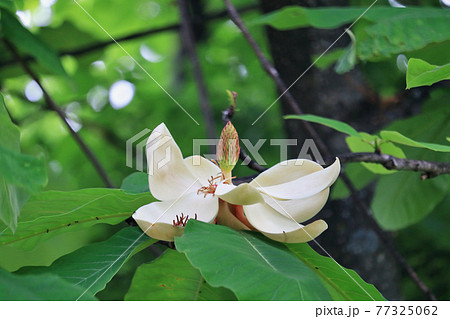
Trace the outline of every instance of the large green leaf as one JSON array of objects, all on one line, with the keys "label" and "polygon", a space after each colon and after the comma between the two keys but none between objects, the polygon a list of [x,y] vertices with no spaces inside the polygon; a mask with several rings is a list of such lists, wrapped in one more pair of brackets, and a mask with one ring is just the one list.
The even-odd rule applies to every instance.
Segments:
[{"label": "large green leaf", "polygon": [[[404,172],[397,173],[398,177],[382,176],[376,189],[372,204],[372,208],[375,217],[383,228],[393,230],[406,227],[418,221],[433,211],[436,207],[448,193],[449,177],[445,175],[422,181],[418,173]],[[429,101],[424,105],[422,114],[393,123],[387,129],[399,132],[415,140],[424,140],[432,142],[440,142],[445,140],[450,128],[450,110],[447,105],[450,95],[446,90],[438,90],[433,92]],[[449,157],[448,153],[431,151],[425,148],[409,147],[405,145],[404,150],[408,157],[413,159],[443,162],[448,161]]]},{"label": "large green leaf", "polygon": [[177,249],[186,254],[187,258],[193,266],[199,269],[202,275],[211,286],[228,288],[235,293],[239,300],[330,300],[331,298],[325,287],[311,269],[299,260],[281,244],[251,233],[235,231],[227,227],[203,223],[191,219],[187,224],[183,236],[175,239]]},{"label": "large green leaf", "polygon": [[[318,28],[336,28],[354,22],[358,19],[359,22],[355,25],[354,31],[356,38],[356,56],[362,60],[371,60],[389,57],[396,54],[414,51],[425,47],[430,44],[443,42],[450,39],[450,28],[448,28],[448,22],[450,18],[450,12],[439,8],[427,7],[420,7],[396,8],[381,6],[372,7],[367,11],[368,7],[344,7],[306,8],[295,6],[289,6],[262,16],[254,22],[268,24],[280,30],[286,30],[311,26]],[[346,59],[342,56],[341,60],[349,62],[342,71],[351,69],[351,59]],[[347,50],[345,54],[350,55],[351,51]]]},{"label": "large green leaf", "polygon": [[107,284],[129,258],[140,250],[157,241],[150,238],[137,227],[128,227],[121,230],[105,241],[88,245],[58,259],[50,267],[27,267],[20,270],[19,274],[55,274],[72,284],[81,288],[87,293],[95,295],[99,291],[104,289]]},{"label": "large green leaf", "polygon": [[49,70],[58,75],[66,75],[65,71],[57,54],[21,24],[15,16],[10,12],[4,9],[0,9],[0,16],[1,34],[15,46],[22,51],[27,53],[34,57],[38,62]]},{"label": "large green leaf", "polygon": [[336,120],[314,115],[307,114],[305,115],[289,115],[282,117],[285,119],[298,119],[321,124],[334,129],[338,131],[349,135],[352,136],[360,137],[360,134],[352,127],[346,123]]},{"label": "large green leaf", "polygon": [[443,152],[450,152],[450,146],[438,144],[433,143],[419,142],[407,137],[400,133],[395,131],[381,131],[380,136],[385,140],[400,144],[406,145],[408,146],[422,148],[426,148],[434,151]]},{"label": "large green leaf", "polygon": [[[72,285],[57,276],[52,274],[30,275],[18,275],[12,274],[0,268],[0,300],[19,301],[55,301],[59,300],[70,301],[76,300],[83,293],[83,289]],[[96,300],[92,294],[87,293],[79,300]]]},{"label": "large green leaf", "polygon": [[417,173],[405,172],[400,172],[392,176],[385,176],[379,180],[372,203],[372,207],[377,221],[384,229],[391,230],[395,230],[403,228],[417,222],[430,213],[438,203],[442,201],[446,195],[448,190],[448,180],[444,176],[434,179],[421,181]]},{"label": "large green leaf", "polygon": [[10,244],[14,243],[25,248],[30,248],[39,240],[44,240],[56,234],[81,227],[89,227],[98,223],[116,224],[131,216],[134,211],[141,206],[149,203],[152,199],[150,195],[144,194],[137,195],[127,194],[120,190],[114,189],[85,189],[71,192],[52,191],[44,192],[31,197],[22,209],[21,219],[18,224],[17,230],[14,235],[10,230],[6,229],[1,230],[0,241],[0,245]]},{"label": "large green leaf", "polygon": [[429,86],[437,82],[450,79],[450,63],[440,66],[432,65],[420,59],[410,58],[408,64],[407,73],[406,77],[407,89],[422,86]]},{"label": "large green leaf", "polygon": [[316,252],[307,244],[285,244],[297,257],[311,269],[326,283],[331,295],[332,295],[335,300],[350,300],[354,301],[367,300],[380,301],[385,300],[378,290],[372,285],[367,283],[354,271],[340,266],[337,262],[330,258],[322,256]]},{"label": "large green leaf", "polygon": [[204,301],[237,300],[232,292],[225,288],[219,287],[212,287],[206,283],[200,272],[189,263],[184,254],[180,253],[175,250],[168,250],[160,257],[151,263],[140,266],[137,270],[134,276],[129,290],[125,298],[127,300],[151,300],[174,301]]}]

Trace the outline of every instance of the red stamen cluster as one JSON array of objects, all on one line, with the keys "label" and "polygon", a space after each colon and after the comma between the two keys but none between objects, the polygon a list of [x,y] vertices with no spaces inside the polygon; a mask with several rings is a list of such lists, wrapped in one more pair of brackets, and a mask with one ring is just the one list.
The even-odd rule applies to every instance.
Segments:
[{"label": "red stamen cluster", "polygon": [[[176,215],[176,220],[173,220],[173,226],[178,226],[185,227],[187,222],[189,219],[189,215],[184,216],[184,215],[182,212],[180,216]],[[194,219],[197,220],[197,214],[195,213]]]},{"label": "red stamen cluster", "polygon": [[214,177],[212,175],[210,179],[208,179],[209,184],[208,186],[204,186],[199,189],[198,188],[197,195],[200,193],[204,193],[204,198],[205,198],[207,194],[212,194],[213,196],[215,195],[215,191],[218,185],[215,181],[216,180],[220,178],[221,179],[223,179],[223,174],[219,174],[221,175]]}]

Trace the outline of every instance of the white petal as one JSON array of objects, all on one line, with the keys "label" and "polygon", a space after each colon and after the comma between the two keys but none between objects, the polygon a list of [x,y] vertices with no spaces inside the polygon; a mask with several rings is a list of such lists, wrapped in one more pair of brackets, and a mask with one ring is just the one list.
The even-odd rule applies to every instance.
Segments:
[{"label": "white petal", "polygon": [[159,202],[154,202],[139,208],[133,215],[133,217],[144,232],[151,237],[160,240],[173,241],[173,237],[182,234],[182,230],[177,227],[173,226],[173,221],[177,219],[176,216],[180,217],[182,214],[190,218],[194,218],[197,213],[197,220],[209,223],[213,222],[218,212],[219,207],[218,202],[218,198],[208,194],[205,199],[202,194],[198,195],[195,193],[189,193],[176,200]]},{"label": "white petal", "polygon": [[277,211],[285,216],[293,219],[299,223],[305,222],[314,216],[322,209],[326,202],[328,198],[329,194],[329,188],[327,188],[317,194],[310,197],[301,199],[283,200],[278,200],[269,196],[265,194],[262,194],[264,199],[267,204]]},{"label": "white petal", "polygon": [[160,200],[172,200],[177,198],[187,192],[194,192],[202,186],[192,173],[186,166],[183,160],[181,152],[164,123],[162,123],[153,130],[147,142],[146,151],[148,164],[149,184],[150,190],[153,196]]},{"label": "white petal", "polygon": [[250,184],[256,187],[257,186],[264,187],[276,185],[286,183],[299,178],[321,170],[323,169],[321,165],[313,161],[305,159],[293,159],[281,162],[266,170],[257,176]]},{"label": "white petal", "polygon": [[298,199],[310,197],[322,191],[332,185],[339,175],[340,171],[340,162],[336,157],[336,161],[330,166],[325,169],[320,170],[291,181],[276,185],[268,186],[259,185],[255,178],[251,183],[258,188],[257,189],[266,194],[279,199]]},{"label": "white petal", "polygon": [[283,216],[266,204],[253,204],[255,205],[244,206],[244,211],[247,218],[252,225],[266,236],[277,241],[293,243],[306,242],[312,240],[326,230],[328,226],[323,220],[318,220],[306,226],[301,225],[290,218]]},{"label": "white petal", "polygon": [[265,236],[273,240],[281,242],[290,243],[305,243],[314,239],[324,232],[328,227],[327,223],[324,220],[320,219],[302,227],[301,229],[295,230],[291,232],[279,234],[275,234],[262,232]]},{"label": "white petal", "polygon": [[[199,179],[200,183],[204,186],[210,185],[209,184],[208,180],[212,177],[220,176],[221,172],[219,167],[209,160],[205,158],[198,155],[194,155],[184,159],[185,166],[191,171],[192,175]],[[221,179],[216,179],[218,185]]]},{"label": "white petal", "polygon": [[254,187],[247,183],[239,184],[241,185],[236,186],[229,184],[224,184],[222,183],[216,188],[215,195],[220,197],[223,200],[229,203],[237,205],[249,205],[257,203],[263,203],[264,201],[259,191]]}]

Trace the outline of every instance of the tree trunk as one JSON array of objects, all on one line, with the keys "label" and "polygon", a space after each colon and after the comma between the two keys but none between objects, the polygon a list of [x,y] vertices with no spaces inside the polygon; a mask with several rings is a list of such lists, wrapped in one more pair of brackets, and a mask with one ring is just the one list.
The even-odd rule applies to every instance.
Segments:
[{"label": "tree trunk", "polygon": [[[359,273],[364,280],[375,285],[387,299],[400,299],[398,271],[398,266],[369,225],[364,216],[358,209],[351,199],[336,201],[330,201],[317,217],[326,220],[330,228],[318,238],[319,243],[325,248],[338,263]],[[354,70],[344,75],[338,75],[331,69],[321,71],[314,66],[295,83],[290,90],[304,112],[332,118],[346,122],[358,129],[370,132],[378,129],[381,124],[379,101],[365,84],[361,71]],[[305,28],[288,31],[279,31],[267,26],[267,35],[274,64],[287,86],[291,85],[312,63],[314,55],[319,55],[342,34],[343,30],[321,30]],[[331,152],[335,154],[348,152],[343,135],[320,125],[314,125]],[[297,148],[291,148],[290,157],[297,157],[305,138],[310,138],[298,120],[289,120],[284,122],[288,139],[298,139]],[[313,6],[331,5],[331,1],[283,0],[278,1],[260,0],[262,12],[269,12],[288,5]],[[346,46],[350,42],[345,34],[333,47]],[[281,109],[282,114],[294,114],[282,98]],[[370,202],[373,191],[369,189],[361,193],[364,201]],[[345,1],[333,1],[333,5],[346,5]],[[317,251],[324,254],[317,245],[311,244]]]}]

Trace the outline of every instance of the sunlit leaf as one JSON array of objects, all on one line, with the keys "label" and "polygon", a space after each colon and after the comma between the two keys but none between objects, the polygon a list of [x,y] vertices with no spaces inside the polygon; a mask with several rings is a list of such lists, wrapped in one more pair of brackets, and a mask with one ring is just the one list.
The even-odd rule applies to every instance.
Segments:
[{"label": "sunlit leaf", "polygon": [[21,219],[18,224],[17,231],[13,235],[9,229],[2,229],[0,237],[0,245],[11,244],[19,245],[26,248],[31,248],[38,240],[44,240],[61,232],[82,227],[88,227],[99,223],[116,224],[131,216],[134,211],[141,206],[149,203],[152,199],[150,195],[137,195],[127,194],[120,190],[114,189],[85,189],[71,192],[52,191],[44,192],[31,197],[22,209]]},{"label": "sunlit leaf", "polygon": [[440,81],[446,80],[450,79],[450,63],[445,65],[440,66],[432,65],[423,60],[411,58],[408,62],[407,74],[406,77],[407,89],[422,86],[428,86]]},{"label": "sunlit leaf", "polygon": [[160,257],[151,263],[140,266],[135,273],[131,286],[125,298],[127,300],[142,300],[183,301],[190,301],[233,300],[237,300],[232,292],[225,288],[219,287],[212,287],[204,280],[199,271],[190,264],[185,255],[174,250],[168,250]]},{"label": "sunlit leaf", "polygon": [[89,245],[73,252],[58,259],[50,267],[27,267],[19,271],[20,274],[55,274],[75,286],[82,288],[87,293],[95,295],[98,291],[103,290],[107,284],[119,270],[128,259],[140,250],[157,241],[145,235],[141,230],[136,227],[128,227],[119,231],[107,240]]},{"label": "sunlit leaf", "polygon": [[186,254],[187,258],[194,267],[198,268],[205,279],[212,287],[224,287],[233,291],[239,300],[331,300],[330,296],[323,284],[310,268],[295,257],[285,246],[254,234],[246,232],[237,232],[227,227],[199,222],[191,219],[185,228],[183,236],[175,239],[177,249]]},{"label": "sunlit leaf", "polygon": [[314,115],[307,114],[305,115],[290,115],[284,116],[284,119],[298,119],[316,123],[321,124],[334,129],[338,131],[349,135],[352,136],[360,137],[360,135],[356,130],[346,123],[336,120]]},{"label": "sunlit leaf", "polygon": [[44,43],[22,25],[14,15],[5,9],[1,9],[1,16],[0,21],[4,37],[20,50],[29,54],[35,58],[38,62],[57,75],[66,75],[65,71],[57,54],[56,54]]},{"label": "sunlit leaf", "polygon": [[407,137],[400,133],[395,131],[381,131],[380,136],[384,139],[388,141],[413,147],[426,148],[434,151],[443,152],[450,152],[450,146],[423,142],[419,142]]}]

